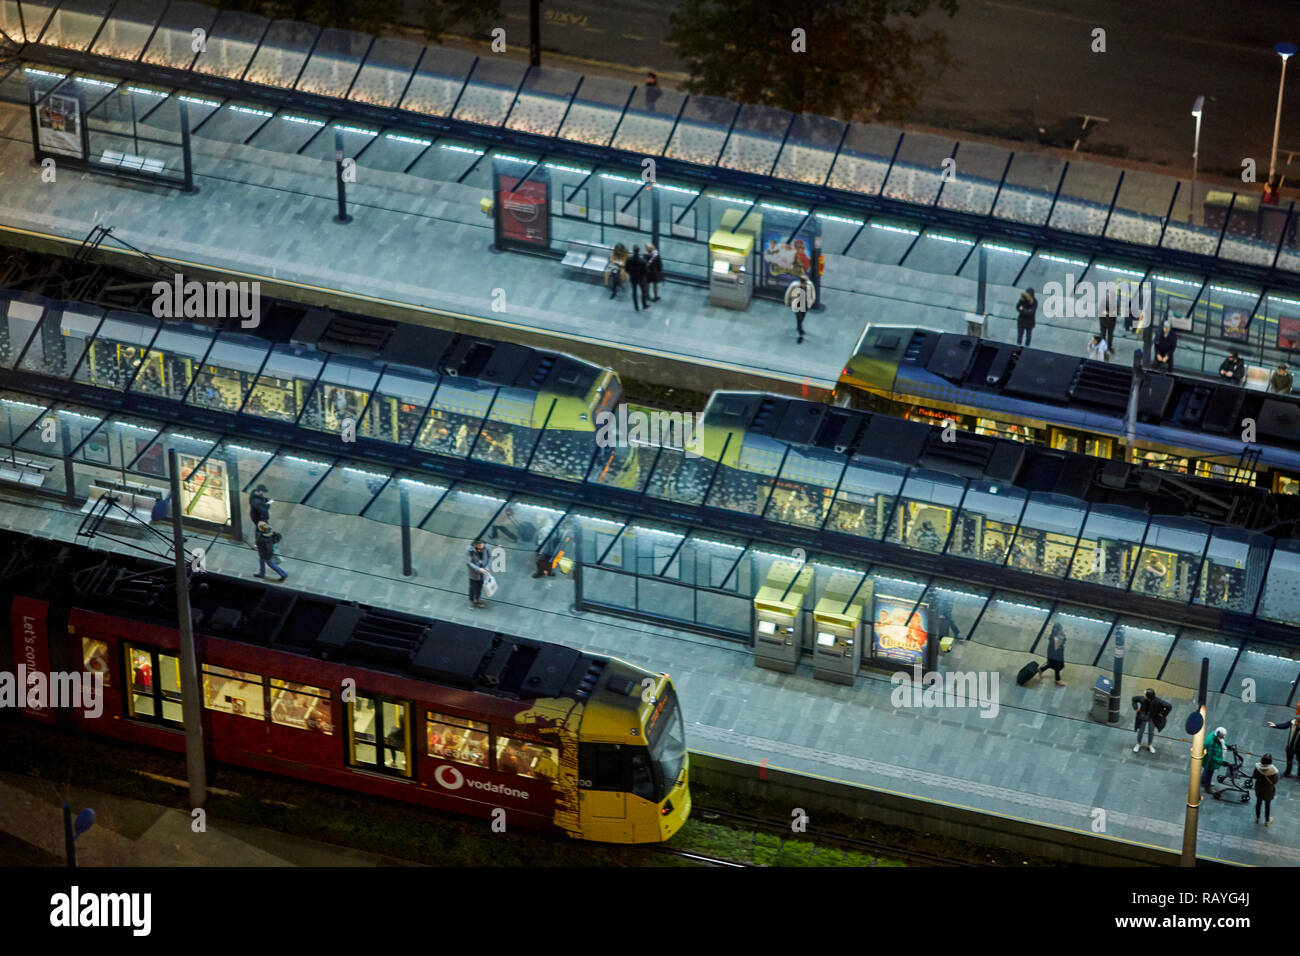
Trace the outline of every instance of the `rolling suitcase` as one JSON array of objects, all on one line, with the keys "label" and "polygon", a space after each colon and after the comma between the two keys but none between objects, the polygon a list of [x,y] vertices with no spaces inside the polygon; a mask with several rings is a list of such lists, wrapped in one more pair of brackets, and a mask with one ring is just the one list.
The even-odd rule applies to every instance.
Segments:
[{"label": "rolling suitcase", "polygon": [[1039,664],[1035,661],[1029,661],[1019,672],[1017,678],[1017,684],[1022,686],[1038,674],[1039,670]]}]

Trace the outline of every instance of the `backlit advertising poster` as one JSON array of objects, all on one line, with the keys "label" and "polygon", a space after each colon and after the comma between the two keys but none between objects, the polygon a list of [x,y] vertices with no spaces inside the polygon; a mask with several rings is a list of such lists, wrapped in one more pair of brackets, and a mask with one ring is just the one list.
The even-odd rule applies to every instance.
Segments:
[{"label": "backlit advertising poster", "polygon": [[71,95],[55,93],[46,97],[35,109],[39,148],[44,152],[73,156],[79,159],[85,159],[84,143],[82,133],[82,106],[78,97]]},{"label": "backlit advertising poster", "polygon": [[496,205],[500,237],[506,241],[545,248],[549,248],[549,182],[535,177],[521,183],[522,174],[501,173],[497,174]]},{"label": "backlit advertising poster", "polygon": [[805,273],[813,280],[813,257],[815,251],[811,237],[806,232],[790,237],[787,231],[764,231],[762,243],[763,278],[766,285],[782,289]]},{"label": "backlit advertising poster", "polygon": [[1248,334],[1249,317],[1245,311],[1232,311],[1224,310],[1222,318],[1222,338],[1245,342]]},{"label": "backlit advertising poster", "polygon": [[884,596],[876,596],[874,602],[872,643],[873,656],[878,659],[882,658],[910,666],[914,664],[924,666],[925,649],[928,638],[928,609],[924,606],[917,607],[914,601]]},{"label": "backlit advertising poster", "polygon": [[1278,323],[1278,348],[1284,350],[1300,350],[1300,318],[1287,316],[1279,316]]}]

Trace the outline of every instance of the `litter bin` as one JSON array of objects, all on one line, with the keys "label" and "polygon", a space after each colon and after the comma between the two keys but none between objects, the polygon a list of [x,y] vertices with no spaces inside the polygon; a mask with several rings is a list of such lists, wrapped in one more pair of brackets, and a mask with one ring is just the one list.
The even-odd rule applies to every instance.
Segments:
[{"label": "litter bin", "polygon": [[1103,676],[1098,678],[1094,687],[1092,707],[1090,713],[1092,719],[1102,723],[1111,723],[1112,682],[1110,678]]},{"label": "litter bin", "polygon": [[976,312],[967,312],[964,316],[966,323],[968,337],[982,338],[986,324],[986,316]]}]

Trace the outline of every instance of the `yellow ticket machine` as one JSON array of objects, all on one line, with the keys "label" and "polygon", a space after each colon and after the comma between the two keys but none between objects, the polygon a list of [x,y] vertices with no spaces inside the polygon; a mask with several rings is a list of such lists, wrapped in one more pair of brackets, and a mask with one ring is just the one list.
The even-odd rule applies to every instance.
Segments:
[{"label": "yellow ticket machine", "polygon": [[790,561],[777,561],[772,566],[763,585],[753,599],[753,628],[755,665],[789,673],[795,672],[803,647],[803,605],[812,583],[813,573],[812,568]]},{"label": "yellow ticket machine", "polygon": [[754,280],[750,267],[755,238],[750,234],[718,229],[711,235],[709,243],[709,272],[710,304],[740,310],[746,310],[753,294]]},{"label": "yellow ticket machine", "polygon": [[835,574],[814,610],[813,670],[815,678],[849,685],[853,684],[861,664],[862,654],[862,628],[865,608],[872,605],[873,585],[871,578],[841,573]]}]

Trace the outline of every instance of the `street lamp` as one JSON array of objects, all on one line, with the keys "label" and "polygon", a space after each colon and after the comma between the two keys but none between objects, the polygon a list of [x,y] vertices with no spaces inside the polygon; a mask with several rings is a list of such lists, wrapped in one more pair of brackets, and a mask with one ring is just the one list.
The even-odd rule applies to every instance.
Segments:
[{"label": "street lamp", "polygon": [[1282,108],[1283,89],[1285,78],[1287,60],[1300,49],[1294,43],[1281,42],[1275,45],[1275,51],[1282,59],[1282,68],[1279,84],[1273,141],[1268,182],[1274,184],[1275,169]]},{"label": "street lamp", "polygon": [[1201,121],[1205,97],[1199,94],[1192,107],[1192,114],[1195,119],[1195,131],[1191,188],[1191,206],[1189,216],[1189,224],[1195,221],[1195,194],[1198,168],[1199,138],[1201,127]]}]

